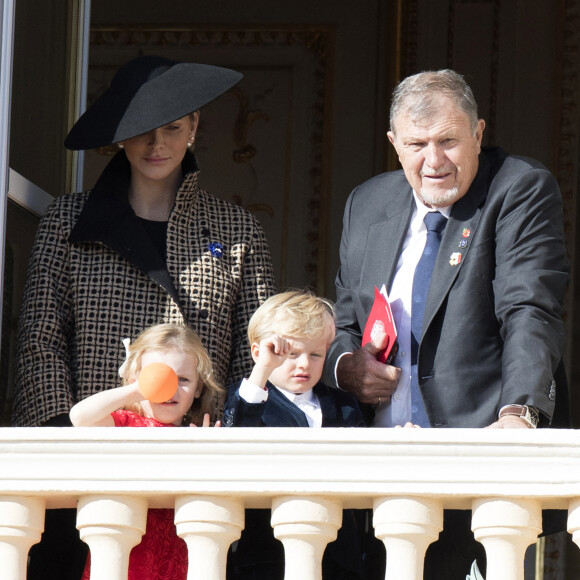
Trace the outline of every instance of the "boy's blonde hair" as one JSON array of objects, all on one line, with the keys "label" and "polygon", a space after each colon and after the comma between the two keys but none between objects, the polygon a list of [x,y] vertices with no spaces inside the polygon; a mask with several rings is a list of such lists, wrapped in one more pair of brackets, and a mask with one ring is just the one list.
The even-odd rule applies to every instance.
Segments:
[{"label": "boy's blonde hair", "polygon": [[[200,398],[195,398],[192,405],[184,417],[183,424],[188,426],[191,422],[201,427],[205,412],[211,415],[212,424],[216,420],[215,413],[215,396],[221,393],[222,389],[213,377],[213,370],[211,360],[197,333],[189,327],[181,325],[168,323],[163,323],[146,328],[128,348],[127,360],[120,371],[124,386],[135,382],[142,368],[141,359],[146,352],[159,351],[176,351],[195,357],[197,362],[196,369],[198,380],[198,385],[201,390]],[[144,415],[140,402],[125,408]]]},{"label": "boy's blonde hair", "polygon": [[319,297],[309,290],[290,290],[273,296],[266,300],[256,311],[249,321],[248,330],[248,336],[250,344],[257,343],[273,334],[296,338],[315,338],[328,333],[328,347],[333,339],[335,334],[334,315],[334,306],[332,302],[324,298]]}]

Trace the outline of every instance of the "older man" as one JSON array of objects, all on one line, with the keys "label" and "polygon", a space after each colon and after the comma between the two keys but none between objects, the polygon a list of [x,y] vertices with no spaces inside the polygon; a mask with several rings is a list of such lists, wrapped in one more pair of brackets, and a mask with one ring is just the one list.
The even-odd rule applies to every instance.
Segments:
[{"label": "older man", "polygon": [[[509,155],[499,148],[481,149],[485,121],[479,119],[472,91],[459,74],[449,70],[419,73],[402,81],[394,91],[388,136],[404,169],[376,176],[354,189],[346,204],[340,252],[341,263],[337,279],[337,335],[327,358],[327,380],[352,393],[370,410],[369,423],[375,426],[396,426],[410,422],[426,427],[461,427],[532,428],[539,425],[569,424],[568,395],[561,363],[564,338],[561,307],[568,276],[562,224],[561,196],[555,178],[537,161]],[[398,331],[399,352],[392,366],[378,362],[370,345],[361,345],[363,330],[373,303],[375,287],[386,285]]]}]

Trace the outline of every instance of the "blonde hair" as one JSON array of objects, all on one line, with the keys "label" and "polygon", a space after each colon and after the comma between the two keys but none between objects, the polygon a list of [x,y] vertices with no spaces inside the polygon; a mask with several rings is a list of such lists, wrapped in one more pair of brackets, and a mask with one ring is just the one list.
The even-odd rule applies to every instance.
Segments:
[{"label": "blonde hair", "polygon": [[279,334],[287,337],[302,338],[316,338],[328,332],[328,347],[335,335],[334,306],[332,302],[324,298],[319,297],[309,290],[291,290],[275,295],[266,300],[256,311],[249,321],[248,330],[248,337],[250,344],[256,343],[273,334]]},{"label": "blonde hair", "polygon": [[[197,333],[189,327],[181,325],[168,323],[162,323],[148,328],[141,332],[133,344],[128,347],[127,360],[120,371],[124,386],[135,382],[142,367],[141,361],[143,356],[146,352],[159,351],[177,351],[194,357],[197,361],[196,370],[201,395],[193,401],[192,405],[184,417],[183,424],[188,425],[192,423],[201,426],[205,412],[211,415],[212,423],[216,421],[214,396],[222,392],[222,388],[213,377],[213,369],[211,360]],[[125,408],[143,415],[144,411],[140,403]]]}]

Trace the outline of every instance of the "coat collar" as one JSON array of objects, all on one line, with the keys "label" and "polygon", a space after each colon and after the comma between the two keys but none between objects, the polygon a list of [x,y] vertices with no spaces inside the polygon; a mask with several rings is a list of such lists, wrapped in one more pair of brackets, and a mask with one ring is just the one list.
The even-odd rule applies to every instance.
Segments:
[{"label": "coat collar", "polygon": [[[119,151],[112,159],[102,173],[90,194],[76,224],[69,237],[69,243],[84,242],[100,242],[113,247],[121,240],[127,240],[125,225],[131,226],[138,222],[128,200],[128,192],[131,174],[130,165],[124,151]],[[196,160],[193,154],[186,154],[182,166],[184,177],[182,185],[186,183],[191,174],[195,174],[199,171]]]},{"label": "coat collar", "polygon": [[273,420],[274,417],[280,419],[279,413],[275,410],[278,408],[284,409],[288,415],[296,423],[295,426],[300,427],[310,427],[305,413],[291,401],[271,383],[267,381],[266,385],[269,391],[268,398],[270,405],[266,404],[265,414],[271,414],[273,418],[267,419],[266,424],[275,426],[277,421]]},{"label": "coat collar", "polygon": [[[99,243],[109,247],[138,268],[167,291],[176,303],[180,304],[178,293],[167,270],[165,256],[160,256],[154,244],[129,204],[128,193],[131,171],[125,152],[121,151],[112,158],[89,195],[81,213],[68,238],[69,244]],[[184,178],[177,197],[190,194],[197,179],[198,166],[194,155],[187,153],[182,164]]]},{"label": "coat collar", "polygon": [[[432,277],[425,310],[424,329],[428,327],[432,319],[444,300],[458,274],[467,255],[480,218],[482,209],[491,183],[507,154],[499,148],[486,148],[480,153],[478,172],[466,195],[454,204],[446,227]],[[368,231],[362,278],[367,286],[380,288],[384,284],[390,288],[415,205],[412,190],[403,172],[400,170],[394,173],[395,181],[389,181],[391,189],[397,191],[397,195],[390,196],[389,205],[383,208],[384,219],[371,225]],[[451,265],[451,256],[456,253],[462,254],[457,265]],[[459,242],[464,239],[468,242],[466,248],[459,248]],[[369,312],[372,305],[372,293],[370,301],[366,307]],[[380,191],[380,195],[384,199],[384,191]]]},{"label": "coat collar", "polygon": [[479,165],[477,174],[467,193],[459,200],[453,206],[441,243],[431,279],[425,310],[423,331],[429,326],[435,314],[439,309],[459,273],[471,247],[480,219],[491,182],[499,166],[488,158],[498,157],[498,150],[483,151],[479,157]]},{"label": "coat collar", "polygon": [[[362,278],[370,288],[376,286],[380,289],[383,284],[390,288],[413,211],[415,204],[410,186],[402,170],[396,172],[398,179],[389,186],[392,190],[397,190],[397,194],[390,197],[388,205],[383,204],[384,219],[370,225],[366,241],[367,246],[364,256],[364,262]],[[386,198],[384,189],[379,191],[382,200]],[[370,303],[367,308],[370,312]]]}]

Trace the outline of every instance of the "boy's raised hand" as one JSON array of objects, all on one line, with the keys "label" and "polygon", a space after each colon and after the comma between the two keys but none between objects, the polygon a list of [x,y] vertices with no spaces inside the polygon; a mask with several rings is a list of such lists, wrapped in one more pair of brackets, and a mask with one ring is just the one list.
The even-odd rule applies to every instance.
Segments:
[{"label": "boy's raised hand", "polygon": [[292,346],[292,341],[276,334],[269,337],[260,341],[256,354],[256,363],[267,368],[274,369],[282,365],[286,359],[286,357]]},{"label": "boy's raised hand", "polygon": [[292,341],[279,335],[272,335],[260,341],[260,343],[253,343],[251,348],[255,366],[248,380],[252,383],[265,389],[266,383],[272,371],[282,365],[285,361],[292,347]]}]

